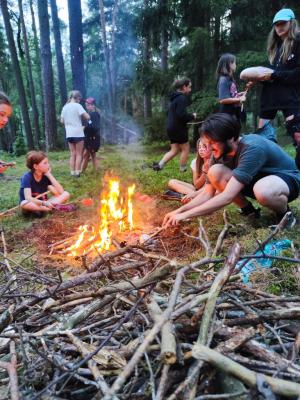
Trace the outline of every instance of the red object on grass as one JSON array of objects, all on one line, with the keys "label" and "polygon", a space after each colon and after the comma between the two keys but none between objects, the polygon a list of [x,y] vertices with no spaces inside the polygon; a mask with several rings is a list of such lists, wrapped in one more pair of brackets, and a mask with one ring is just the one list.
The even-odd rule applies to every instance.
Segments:
[{"label": "red object on grass", "polygon": [[91,206],[95,203],[94,202],[92,198],[86,198],[81,200],[82,205],[86,206],[87,207]]}]

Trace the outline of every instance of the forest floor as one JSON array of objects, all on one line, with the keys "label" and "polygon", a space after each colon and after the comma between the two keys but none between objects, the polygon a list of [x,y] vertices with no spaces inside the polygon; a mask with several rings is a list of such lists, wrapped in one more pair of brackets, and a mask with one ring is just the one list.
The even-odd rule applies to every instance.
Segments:
[{"label": "forest floor", "polygon": [[[68,159],[69,155],[67,151],[50,153],[49,158],[54,175],[71,195],[71,201],[84,198],[92,198],[95,205],[90,207],[80,206],[74,213],[54,213],[42,219],[25,218],[17,211],[11,215],[2,217],[0,222],[7,243],[9,258],[21,263],[38,263],[42,266],[51,266],[61,269],[66,276],[75,274],[81,264],[65,256],[49,256],[49,244],[70,237],[79,225],[87,221],[92,222],[97,211],[96,205],[101,191],[103,174],[109,170],[119,176],[121,183],[136,183],[136,192],[148,195],[148,202],[143,204],[142,196],[135,198],[135,208],[138,212],[139,226],[140,231],[148,232],[160,226],[165,213],[179,206],[178,202],[162,200],[161,195],[167,187],[168,179],[175,178],[191,182],[191,170],[184,173],[179,172],[178,159],[172,160],[163,171],[155,172],[147,166],[158,160],[169,146],[162,144],[147,146],[134,144],[126,146],[103,146],[98,154],[100,168],[99,172],[94,172],[91,167],[78,179],[69,176]],[[238,240],[242,248],[242,253],[252,253],[257,246],[258,241],[264,240],[270,233],[268,226],[275,223],[272,213],[266,209],[262,209],[261,219],[253,220],[240,216],[237,207],[227,206],[228,219],[232,227],[223,243],[223,248],[220,255],[227,255],[229,247]],[[171,228],[161,233],[164,238],[164,249],[166,257],[190,261],[202,258],[205,252],[200,242],[190,239],[186,235],[198,235],[198,219],[186,222],[175,228]],[[295,276],[295,266],[281,261],[275,261],[271,270],[262,269],[251,275],[251,281],[261,289],[274,294],[296,293],[299,288],[299,282]],[[18,205],[18,194],[20,177],[26,171],[24,156],[15,159],[17,166],[8,170],[0,180],[0,212]],[[201,218],[213,248],[224,223],[222,209],[212,215]],[[291,239],[297,248],[299,241],[300,223],[291,231],[284,231],[276,237]],[[300,200],[295,200],[290,207],[300,221]],[[292,156],[294,149],[289,145],[285,148]],[[284,255],[293,256],[292,250],[286,250]],[[195,156],[191,153],[190,160]]]}]

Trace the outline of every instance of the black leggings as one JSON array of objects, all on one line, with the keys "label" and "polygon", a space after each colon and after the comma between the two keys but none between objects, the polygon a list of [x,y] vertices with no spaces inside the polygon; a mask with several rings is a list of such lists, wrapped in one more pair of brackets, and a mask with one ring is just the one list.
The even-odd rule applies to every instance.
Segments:
[{"label": "black leggings", "polygon": [[283,110],[277,109],[269,110],[265,111],[261,111],[259,115],[260,118],[263,119],[273,120],[275,117],[278,111],[282,111],[283,114],[285,119],[290,116],[292,115],[296,115],[300,112],[300,108],[298,106],[297,108],[281,109]]}]

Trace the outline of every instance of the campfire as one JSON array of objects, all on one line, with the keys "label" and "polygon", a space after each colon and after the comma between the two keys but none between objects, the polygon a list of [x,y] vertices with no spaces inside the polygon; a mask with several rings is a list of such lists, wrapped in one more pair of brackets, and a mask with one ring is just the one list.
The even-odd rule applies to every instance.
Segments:
[{"label": "campfire", "polygon": [[75,257],[86,255],[92,252],[96,252],[100,253],[111,249],[115,236],[121,233],[132,231],[134,227],[134,219],[133,196],[135,188],[135,184],[130,185],[125,189],[121,186],[120,181],[117,177],[111,177],[107,174],[104,178],[104,186],[101,194],[100,205],[97,211],[96,219],[95,223],[78,226],[78,233],[73,242],[66,250],[67,255]]}]

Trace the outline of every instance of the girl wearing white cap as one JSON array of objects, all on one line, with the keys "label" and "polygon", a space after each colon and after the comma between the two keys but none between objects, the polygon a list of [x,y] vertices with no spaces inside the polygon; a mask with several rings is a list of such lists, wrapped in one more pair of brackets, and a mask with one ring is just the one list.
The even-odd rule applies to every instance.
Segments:
[{"label": "girl wearing white cap", "polygon": [[293,139],[294,143],[297,148],[295,162],[300,170],[300,35],[298,25],[294,13],[291,9],[285,8],[277,12],[273,20],[273,26],[268,38],[268,43],[267,48],[270,65],[274,72],[263,73],[259,78],[260,81],[264,81],[261,98],[260,123],[259,127],[263,126],[266,120],[271,120],[275,118],[277,111],[282,111],[286,121],[286,128],[288,133]]}]

